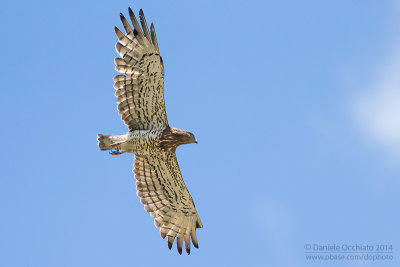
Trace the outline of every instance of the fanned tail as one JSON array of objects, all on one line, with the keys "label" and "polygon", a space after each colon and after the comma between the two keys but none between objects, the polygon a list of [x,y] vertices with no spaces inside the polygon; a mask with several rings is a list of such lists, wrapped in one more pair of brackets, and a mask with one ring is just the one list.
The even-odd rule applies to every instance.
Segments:
[{"label": "fanned tail", "polygon": [[107,135],[99,134],[97,135],[98,145],[101,150],[112,150],[115,148],[114,146],[121,143],[122,142],[126,141],[124,137],[126,136],[116,135]]}]

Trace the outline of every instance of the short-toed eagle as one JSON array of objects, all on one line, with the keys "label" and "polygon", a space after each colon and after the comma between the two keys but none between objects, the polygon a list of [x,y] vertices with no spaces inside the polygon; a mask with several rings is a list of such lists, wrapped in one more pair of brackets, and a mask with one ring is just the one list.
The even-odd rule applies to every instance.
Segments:
[{"label": "short-toed eagle", "polygon": [[101,150],[112,150],[111,154],[115,155],[127,152],[135,154],[133,171],[135,175],[137,192],[144,207],[154,218],[155,227],[160,228],[161,238],[168,237],[168,246],[171,250],[175,237],[178,251],[181,255],[184,240],[187,253],[190,254],[190,239],[196,248],[198,248],[196,233],[196,228],[201,228],[202,224],[191,196],[182,178],[175,153],[176,148],[181,144],[197,143],[196,139],[192,133],[169,126],[166,114],[163,89],[164,77],[164,68],[162,59],[160,55],[154,27],[152,22],[149,31],[142,9],[139,13],[141,27],[132,11],[129,7],[129,14],[132,24],[133,30],[124,16],[120,14],[121,21],[125,29],[125,35],[115,26],[115,31],[118,38],[116,49],[121,58],[115,58],[116,70],[122,74],[114,77],[117,101],[119,114],[129,129],[128,133],[121,135],[98,135],[98,144]]}]

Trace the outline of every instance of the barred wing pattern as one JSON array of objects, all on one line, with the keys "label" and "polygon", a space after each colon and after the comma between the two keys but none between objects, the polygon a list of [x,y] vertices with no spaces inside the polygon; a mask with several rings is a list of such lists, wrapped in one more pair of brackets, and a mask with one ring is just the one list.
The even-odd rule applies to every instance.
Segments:
[{"label": "barred wing pattern", "polygon": [[120,18],[127,34],[123,34],[116,26],[115,31],[119,41],[116,45],[116,49],[121,58],[115,58],[116,70],[124,74],[115,76],[114,79],[119,113],[130,131],[144,129],[162,128],[168,126],[164,100],[163,84],[164,82],[164,69],[162,59],[159,54],[159,50],[153,23],[151,25],[150,34],[142,9],[139,14],[142,30],[132,10],[129,7],[129,14],[134,28],[132,29],[125,17],[121,13]]},{"label": "barred wing pattern", "polygon": [[198,248],[196,233],[196,228],[201,228],[202,224],[190,194],[185,185],[179,167],[176,156],[174,152],[164,151],[157,152],[159,153],[147,155],[135,155],[134,166],[133,172],[135,173],[137,192],[146,211],[150,213],[154,218],[155,227],[160,228],[161,238],[168,236],[168,247],[171,248],[176,236],[178,253],[182,253],[183,238],[185,241],[185,247],[188,254],[190,254],[190,238],[195,247]]}]

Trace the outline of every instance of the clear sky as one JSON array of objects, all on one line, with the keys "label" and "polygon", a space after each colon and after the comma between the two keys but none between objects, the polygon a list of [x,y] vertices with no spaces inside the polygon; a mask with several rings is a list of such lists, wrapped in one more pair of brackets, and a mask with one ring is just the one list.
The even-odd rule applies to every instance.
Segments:
[{"label": "clear sky", "polygon": [[[354,0],[319,1],[315,0],[255,1],[61,1],[4,1],[0,11],[1,33],[0,108],[2,151],[0,155],[0,267],[128,266],[399,266],[400,246],[399,217],[400,189],[400,5],[398,1]],[[114,24],[121,27],[119,12],[127,13],[128,5],[136,12],[143,7],[148,22],[154,22],[165,67],[165,98],[170,125],[193,132],[200,143],[178,147],[177,155],[183,175],[204,225],[197,233],[200,249],[193,249],[190,256],[177,254],[175,246],[171,252],[136,196],[132,155],[111,156],[97,148],[96,134],[121,134],[127,131],[117,112],[113,86],[115,46]],[[393,260],[307,260],[305,250],[307,245],[393,245]]]}]

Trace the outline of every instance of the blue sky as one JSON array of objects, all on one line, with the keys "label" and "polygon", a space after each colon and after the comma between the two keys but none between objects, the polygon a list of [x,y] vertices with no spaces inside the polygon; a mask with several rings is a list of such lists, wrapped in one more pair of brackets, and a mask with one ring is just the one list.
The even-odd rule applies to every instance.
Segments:
[{"label": "blue sky", "polygon": [[[327,1],[248,1],[16,1],[3,3],[0,13],[2,29],[0,47],[2,62],[0,70],[3,85],[0,91],[0,117],[3,125],[0,135],[2,140],[0,192],[0,266],[226,266],[399,266],[400,218],[398,210],[400,182],[400,37],[400,5],[395,1],[357,1],[349,0]],[[148,22],[154,22],[165,67],[165,98],[170,125],[194,132],[200,144],[182,146],[176,151],[180,167],[204,226],[197,231],[200,249],[194,249],[189,257],[170,250],[136,196],[131,155],[112,156],[98,150],[96,134],[121,134],[127,131],[117,112],[113,86],[115,45],[114,25],[120,26],[119,12],[127,13],[128,5],[136,12],[143,7]],[[394,260],[382,261],[306,261],[305,244],[358,244],[365,245],[392,244]]]}]

